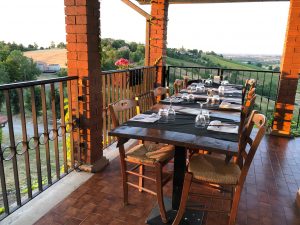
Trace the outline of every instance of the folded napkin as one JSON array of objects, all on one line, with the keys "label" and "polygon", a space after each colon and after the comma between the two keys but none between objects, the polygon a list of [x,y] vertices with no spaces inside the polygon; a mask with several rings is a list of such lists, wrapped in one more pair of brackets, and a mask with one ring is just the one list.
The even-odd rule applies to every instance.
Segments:
[{"label": "folded napkin", "polygon": [[219,106],[220,109],[228,109],[241,110],[241,105],[237,104],[234,104],[226,101],[222,101],[222,102]]},{"label": "folded napkin", "polygon": [[[185,100],[181,98],[172,98],[172,103],[179,103]],[[166,99],[161,100],[161,102],[166,103],[170,103],[170,98],[166,98]]]},{"label": "folded napkin", "polygon": [[235,104],[242,104],[242,99],[240,98],[223,98],[223,101]]},{"label": "folded napkin", "polygon": [[139,114],[130,119],[129,121],[144,122],[149,123],[153,123],[160,119],[160,116],[155,113],[151,113],[153,114]]},{"label": "folded napkin", "polygon": [[216,131],[218,132],[231,133],[237,134],[238,132],[238,126],[233,124],[223,123],[222,122],[217,120],[214,120],[210,122],[207,128],[207,130]]}]

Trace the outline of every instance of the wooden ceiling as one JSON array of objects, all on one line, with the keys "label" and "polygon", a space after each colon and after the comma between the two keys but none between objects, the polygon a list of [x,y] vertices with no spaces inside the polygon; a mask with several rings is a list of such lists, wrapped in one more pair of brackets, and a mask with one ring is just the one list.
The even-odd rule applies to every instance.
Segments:
[{"label": "wooden ceiling", "polygon": [[[172,4],[184,4],[201,3],[226,3],[243,2],[273,2],[286,1],[290,1],[288,0],[169,0],[169,3]],[[148,4],[150,4],[151,0],[135,0],[138,2],[143,5]]]}]

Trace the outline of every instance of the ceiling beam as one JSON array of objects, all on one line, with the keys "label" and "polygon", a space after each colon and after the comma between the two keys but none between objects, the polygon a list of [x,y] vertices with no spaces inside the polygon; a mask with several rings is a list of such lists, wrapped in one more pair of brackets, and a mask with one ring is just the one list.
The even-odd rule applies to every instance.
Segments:
[{"label": "ceiling beam", "polygon": [[[288,0],[169,0],[169,4],[192,4],[209,3],[230,3],[247,2],[281,2],[290,1]],[[151,4],[151,0],[135,0],[140,3],[138,4],[144,5]]]}]

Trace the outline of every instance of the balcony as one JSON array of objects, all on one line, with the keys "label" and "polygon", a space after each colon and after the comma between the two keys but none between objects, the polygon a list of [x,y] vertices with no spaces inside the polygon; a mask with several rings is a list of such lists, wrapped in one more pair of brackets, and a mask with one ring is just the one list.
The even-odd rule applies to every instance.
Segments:
[{"label": "balcony", "polygon": [[[102,129],[103,149],[104,155],[110,155],[111,162],[102,172],[91,175],[81,170],[87,169],[83,165],[87,152],[85,142],[86,134],[81,124],[84,122],[86,115],[78,112],[85,103],[88,95],[83,91],[88,83],[88,79],[81,79],[77,77],[69,77],[4,85],[0,86],[0,90],[5,98],[4,109],[8,122],[2,130],[2,151],[0,168],[2,189],[1,207],[3,207],[2,217],[4,223],[13,224],[12,219],[16,210],[43,192],[43,195],[54,197],[52,193],[54,183],[68,183],[63,188],[70,189],[74,191],[48,211],[41,213],[41,217],[35,224],[126,224],[144,224],[146,218],[155,202],[155,198],[135,191],[130,192],[130,206],[122,207],[121,180],[118,156],[115,145],[115,139],[107,135],[112,127],[110,116],[107,112],[107,105],[120,99],[131,98],[144,94],[155,87],[158,67],[143,67],[134,69],[102,72],[101,79],[103,91],[103,122]],[[300,184],[299,174],[300,158],[296,148],[299,144],[299,138],[289,139],[266,135],[250,169],[240,204],[237,224],[299,224],[300,216],[294,204],[296,193]],[[267,71],[232,70],[219,68],[189,67],[178,67],[170,66],[165,71],[165,85],[170,87],[170,92],[173,93],[173,82],[187,75],[191,80],[213,75],[219,75],[235,84],[243,84],[246,79],[253,78],[257,79],[257,92],[258,96],[255,107],[269,117],[271,127],[278,87],[279,73]],[[226,224],[223,216],[209,214],[205,224]],[[13,101],[17,102],[19,107],[19,113],[14,114],[13,107],[17,106]],[[167,188],[166,195],[171,196],[171,184]],[[82,180],[73,187],[72,180],[79,179]],[[73,178],[79,173],[82,178]],[[35,205],[42,201],[37,198]],[[295,118],[300,118],[296,110]],[[217,207],[217,202],[211,202]],[[300,129],[298,123],[296,129]]]},{"label": "balcony", "polygon": [[[1,131],[0,174],[1,183],[0,214],[1,224],[111,224],[145,224],[145,220],[155,203],[155,198],[140,192],[130,192],[130,206],[122,207],[120,167],[114,139],[107,134],[112,128],[111,117],[106,107],[117,100],[142,95],[158,86],[168,86],[173,94],[173,82],[186,76],[192,80],[216,75],[235,84],[243,84],[247,78],[257,79],[257,99],[255,108],[267,116],[270,132],[277,135],[290,136],[291,128],[299,133],[300,109],[294,99],[299,89],[299,48],[298,25],[300,21],[298,17],[299,4],[296,0],[291,3],[290,19],[286,37],[286,42],[281,72],[242,70],[215,68],[166,66],[165,58],[166,50],[168,0],[148,1],[137,1],[146,4],[151,4],[153,9],[150,16],[128,0],[122,0],[143,15],[146,19],[145,67],[123,70],[101,72],[99,49],[100,35],[99,16],[99,0],[65,0],[68,61],[68,77],[39,81],[0,85],[0,97],[4,102],[2,106],[3,118],[7,118],[7,122],[3,121]],[[300,156],[298,151],[299,138],[290,139],[266,134],[262,142],[251,166],[242,195],[236,224],[244,225],[259,224],[282,224],[291,225],[300,223],[300,214],[295,204],[296,194],[300,185]],[[212,213],[204,215],[204,224],[226,224],[226,216]],[[211,201],[211,205],[215,208],[224,207],[218,202]],[[171,184],[166,188],[166,196],[171,196]],[[200,1],[183,0],[179,2],[190,3]],[[143,109],[147,109],[148,104],[142,104]],[[229,2],[220,0],[207,2]],[[172,169],[172,163],[167,166]]]}]

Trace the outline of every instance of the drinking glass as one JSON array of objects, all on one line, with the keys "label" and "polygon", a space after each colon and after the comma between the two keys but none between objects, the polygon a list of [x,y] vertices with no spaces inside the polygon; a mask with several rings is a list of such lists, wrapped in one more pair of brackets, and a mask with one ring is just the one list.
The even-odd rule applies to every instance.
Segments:
[{"label": "drinking glass", "polygon": [[188,98],[188,94],[187,93],[183,93],[181,96],[182,99],[187,100]]},{"label": "drinking glass", "polygon": [[209,124],[210,120],[209,110],[202,109],[202,115],[204,115],[206,124],[207,126]]},{"label": "drinking glass", "polygon": [[187,99],[189,102],[193,102],[195,100],[195,96],[193,94],[189,94],[187,97]]},{"label": "drinking glass", "polygon": [[212,104],[216,104],[214,105],[219,104],[220,100],[220,99],[219,95],[213,95],[212,100]]},{"label": "drinking glass", "polygon": [[205,88],[203,84],[199,83],[196,87],[196,92],[201,93],[205,92]]},{"label": "drinking glass", "polygon": [[162,123],[167,123],[168,121],[168,110],[166,109],[159,109],[158,115],[160,116],[159,122],[160,121]]},{"label": "drinking glass", "polygon": [[218,90],[219,94],[219,95],[223,96],[225,91],[225,87],[223,86],[219,86]]},{"label": "drinking glass", "polygon": [[205,128],[206,124],[206,120],[204,115],[200,113],[199,113],[196,118],[195,121],[195,127],[198,128]]},{"label": "drinking glass", "polygon": [[172,106],[172,102],[173,98],[171,96],[170,101],[170,105],[167,111],[168,111],[168,120],[173,121],[175,120],[176,113],[173,107]]}]

